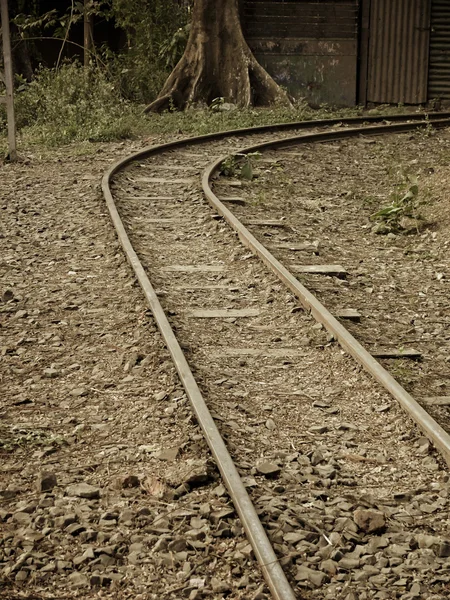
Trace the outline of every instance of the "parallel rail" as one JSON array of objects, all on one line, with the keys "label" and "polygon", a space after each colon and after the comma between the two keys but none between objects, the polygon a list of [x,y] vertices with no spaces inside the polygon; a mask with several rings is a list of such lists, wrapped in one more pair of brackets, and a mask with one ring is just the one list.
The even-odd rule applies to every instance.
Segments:
[{"label": "parallel rail", "polygon": [[[365,128],[354,128],[269,141],[246,149],[246,152],[301,143],[335,140],[367,133],[376,134],[403,132],[432,125],[443,126],[450,125],[449,113],[428,114],[424,122],[424,115],[399,115],[385,118],[375,117],[358,117],[350,119],[336,119],[282,124],[229,131],[189,138],[151,147],[135,153],[115,163],[103,176],[102,189],[118,238],[139,282],[168,349],[197,419],[251,544],[273,598],[277,600],[294,600],[296,595],[280,565],[237,470],[202,396],[191,370],[143,266],[134,250],[114,201],[110,186],[113,176],[132,162],[173,149],[197,145],[230,137],[239,137],[250,134],[267,133],[297,129],[309,129],[333,125],[359,125],[372,122],[386,121],[394,124]],[[299,298],[317,320],[325,325],[345,349],[377,379],[400,403],[433,442],[450,465],[450,437],[354,338],[304,286],[264,248],[233,214],[221,202],[210,188],[210,178],[216,172],[224,156],[209,166],[203,175],[202,185],[209,202],[237,233],[241,241],[253,251]],[[409,123],[397,123],[406,120],[413,121]]]}]

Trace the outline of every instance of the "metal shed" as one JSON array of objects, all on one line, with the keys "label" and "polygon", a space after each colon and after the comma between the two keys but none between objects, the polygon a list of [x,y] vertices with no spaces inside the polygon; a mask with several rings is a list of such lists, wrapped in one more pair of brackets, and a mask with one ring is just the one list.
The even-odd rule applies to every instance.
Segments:
[{"label": "metal shed", "polygon": [[242,17],[246,39],[261,64],[295,96],[306,98],[311,105],[329,104],[339,106],[350,106],[360,103],[420,104],[436,98],[450,99],[450,0],[241,0]]}]

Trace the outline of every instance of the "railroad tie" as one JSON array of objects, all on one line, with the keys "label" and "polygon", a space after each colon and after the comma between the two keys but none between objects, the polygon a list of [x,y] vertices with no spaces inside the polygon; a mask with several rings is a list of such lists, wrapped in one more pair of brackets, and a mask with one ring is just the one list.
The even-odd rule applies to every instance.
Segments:
[{"label": "railroad tie", "polygon": [[238,197],[221,197],[220,200],[222,202],[226,202],[231,203],[236,205],[245,206],[246,202],[244,198]]},{"label": "railroad tie", "polygon": [[153,177],[139,177],[135,179],[134,178],[133,183],[148,183],[171,184],[191,184],[196,180],[193,178],[178,178],[172,179]]},{"label": "railroad tie", "polygon": [[412,348],[410,349],[394,350],[388,349],[384,350],[380,349],[375,350],[371,353],[374,358],[391,359],[400,359],[404,358],[413,359],[418,359],[422,357],[422,353]]},{"label": "railroad tie", "polygon": [[335,313],[335,317],[337,318],[344,319],[359,323],[361,319],[361,315],[357,310],[350,308],[346,309],[338,309]]},{"label": "railroad tie", "polygon": [[161,267],[160,271],[163,272],[198,273],[220,273],[224,271],[226,266],[222,265],[168,265],[170,266]]},{"label": "railroad tie", "polygon": [[345,268],[340,265],[290,265],[290,269],[293,273],[308,274],[312,274],[332,276],[340,277],[341,278],[345,278],[347,274]]},{"label": "railroad tie", "polygon": [[242,222],[245,225],[255,226],[262,227],[277,227],[284,228],[289,226],[285,221],[277,220],[269,220],[249,219],[243,219]]},{"label": "railroad tie", "polygon": [[423,398],[423,402],[428,405],[437,406],[450,406],[450,396],[443,396],[439,397],[427,397]]},{"label": "railroad tie", "polygon": [[200,171],[200,167],[189,166],[177,165],[152,164],[151,164],[150,165],[149,167],[145,166],[144,168],[149,169],[163,170],[180,171],[193,171],[198,173]]},{"label": "railroad tie", "polygon": [[220,348],[214,347],[216,348],[206,348],[205,350],[208,355],[214,358],[228,358],[248,356],[261,356],[271,358],[288,358],[305,356],[306,352],[295,348],[234,348],[226,347]]},{"label": "railroad tie", "polygon": [[231,318],[244,318],[255,317],[260,315],[260,310],[256,309],[231,309],[203,310],[199,310],[189,311],[186,316],[201,319],[220,318],[224,319]]},{"label": "railroad tie", "polygon": [[286,250],[297,252],[298,251],[309,251],[314,253],[318,253],[319,249],[319,241],[312,242],[308,242],[296,244],[283,243],[273,244],[268,244],[265,246],[269,249]]}]

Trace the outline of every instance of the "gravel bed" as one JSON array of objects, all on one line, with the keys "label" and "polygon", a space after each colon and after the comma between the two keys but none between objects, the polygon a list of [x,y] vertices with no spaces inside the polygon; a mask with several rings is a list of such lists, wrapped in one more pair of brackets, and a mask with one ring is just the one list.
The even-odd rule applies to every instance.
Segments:
[{"label": "gravel bed", "polygon": [[[446,191],[450,175],[450,134],[448,130],[432,132],[361,138],[314,145],[309,144],[273,152],[264,152],[263,159],[257,166],[257,177],[250,183],[244,182],[240,194],[247,204],[232,208],[238,217],[250,219],[261,218],[284,219],[286,229],[254,232],[287,267],[300,264],[307,265],[340,264],[349,273],[344,279],[299,274],[299,279],[333,312],[348,308],[357,310],[362,317],[359,323],[346,322],[347,329],[371,351],[413,349],[421,353],[422,360],[387,360],[382,363],[418,401],[422,402],[437,420],[450,431],[448,407],[428,404],[427,399],[437,397],[450,398],[450,277],[449,262],[450,232],[450,205]],[[424,219],[418,221],[405,217],[398,220],[404,228],[400,233],[389,229],[384,222],[376,222],[370,217],[382,207],[390,204],[395,190],[409,191],[408,176],[417,177],[419,201],[423,204],[417,209]],[[224,178],[216,190],[226,197],[231,189]],[[304,251],[293,251],[283,247],[301,243],[310,244]]]},{"label": "gravel bed", "polygon": [[[133,244],[149,272],[229,448],[291,582],[302,598],[361,600],[372,598],[445,598],[448,582],[448,524],[442,517],[448,510],[448,474],[441,460],[401,410],[299,307],[297,301],[246,251],[202,199],[196,183],[173,184],[173,166],[182,164],[181,153],[171,153],[141,162],[116,178],[114,189]],[[192,310],[237,309],[257,309],[258,313],[247,318],[193,319]],[[250,195],[254,184],[230,181],[217,183],[222,196]],[[212,157],[198,149],[188,165],[197,169]],[[267,351],[288,348],[296,351],[295,358],[267,356]],[[260,209],[257,218],[280,218],[279,212]],[[263,229],[262,239],[279,239],[272,228]],[[201,271],[203,265],[223,267],[223,273]],[[268,195],[274,191],[269,182],[272,171],[263,182]],[[200,268],[199,272],[183,272],[179,266]],[[246,207],[239,212],[247,217],[257,214]],[[182,177],[191,178],[192,172],[187,169]],[[250,348],[260,354],[242,353]]]},{"label": "gravel bed", "polygon": [[1,416],[0,431],[0,598],[153,598],[208,597],[257,598],[261,593],[261,576],[255,566],[249,546],[222,486],[167,353],[130,270],[120,250],[102,199],[99,183],[104,170],[118,157],[138,150],[139,144],[93,145],[91,155],[79,156],[76,149],[44,155],[30,154],[19,164],[1,166],[0,293]]}]

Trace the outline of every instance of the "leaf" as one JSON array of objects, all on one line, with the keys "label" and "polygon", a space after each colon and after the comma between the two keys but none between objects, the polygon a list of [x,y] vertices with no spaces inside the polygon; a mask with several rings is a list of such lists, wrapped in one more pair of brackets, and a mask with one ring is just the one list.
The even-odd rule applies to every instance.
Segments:
[{"label": "leaf", "polygon": [[248,160],[243,166],[241,170],[241,178],[248,180],[252,180],[253,178],[253,169],[250,160]]}]

